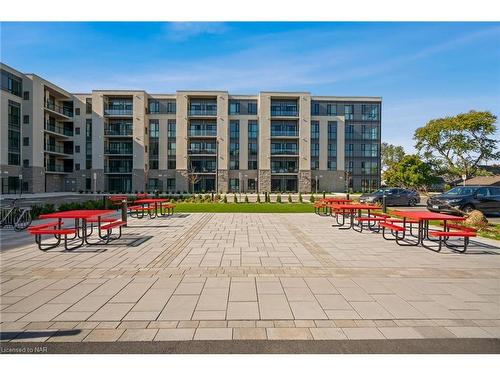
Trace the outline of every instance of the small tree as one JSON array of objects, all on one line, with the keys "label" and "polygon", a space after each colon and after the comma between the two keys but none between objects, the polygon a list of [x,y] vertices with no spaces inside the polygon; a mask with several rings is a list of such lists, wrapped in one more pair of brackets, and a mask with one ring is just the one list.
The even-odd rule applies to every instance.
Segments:
[{"label": "small tree", "polygon": [[223,203],[228,203],[227,198],[227,194],[224,194]]},{"label": "small tree", "polygon": [[326,194],[324,190],[322,194],[323,194],[323,199],[326,198]]},{"label": "small tree", "polygon": [[233,197],[233,201],[234,203],[238,203],[238,200],[236,195],[234,192]]},{"label": "small tree", "polygon": [[266,204],[267,203],[269,202],[269,198],[267,190],[264,194],[265,194],[264,200]]},{"label": "small tree", "polygon": [[278,193],[276,200],[277,203],[282,203],[281,197],[281,193]]},{"label": "small tree", "polygon": [[260,194],[257,194],[257,198],[256,199],[257,203],[261,203]]},{"label": "small tree", "polygon": [[298,198],[300,203],[303,203],[303,198],[301,193],[299,191],[299,194]]},{"label": "small tree", "polygon": [[244,198],[245,203],[249,203],[248,195],[246,193],[245,196],[245,200]]},{"label": "small tree", "polygon": [[314,194],[311,194],[310,199],[310,203],[314,203],[315,202],[315,198]]},{"label": "small tree", "polygon": [[383,142],[381,145],[381,164],[382,170],[386,170],[388,168],[392,165],[399,162],[405,156],[405,152],[403,146],[397,146]]},{"label": "small tree", "polygon": [[288,202],[291,203],[292,203],[292,197],[290,193],[288,195]]},{"label": "small tree", "polygon": [[191,189],[191,193],[195,194],[194,193],[194,185],[200,181],[201,179],[201,177],[199,175],[195,174],[189,174],[188,176],[188,180],[189,186]]}]

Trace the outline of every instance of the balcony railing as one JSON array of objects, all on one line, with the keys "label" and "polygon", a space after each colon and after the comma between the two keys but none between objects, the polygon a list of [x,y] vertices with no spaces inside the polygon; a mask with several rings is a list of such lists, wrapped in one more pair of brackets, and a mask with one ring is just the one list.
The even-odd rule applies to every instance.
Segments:
[{"label": "balcony railing", "polygon": [[298,168],[272,168],[271,171],[273,173],[298,173]]},{"label": "balcony railing", "polygon": [[50,101],[46,101],[45,106],[46,108],[50,110],[58,113],[63,115],[67,117],[73,117],[73,112],[72,110],[62,106],[60,106]]},{"label": "balcony railing", "polygon": [[108,127],[104,129],[104,134],[107,136],[132,136],[133,134],[133,127],[131,126],[121,126],[119,127]]},{"label": "balcony railing", "polygon": [[193,155],[206,154],[215,155],[216,153],[216,149],[214,148],[203,148],[201,149],[188,149],[188,154]]},{"label": "balcony railing", "polygon": [[45,125],[45,130],[66,136],[73,136],[74,134],[73,129],[67,128],[66,127],[55,124],[54,123],[46,122]]},{"label": "balcony railing", "polygon": [[72,155],[73,154],[73,150],[71,149],[67,149],[63,146],[55,144],[48,144],[46,143],[44,147],[44,150],[50,152],[54,152],[62,154]]},{"label": "balcony railing", "polygon": [[115,166],[114,165],[110,166],[106,165],[104,169],[105,173],[132,173],[132,165],[125,165],[119,166],[121,165]]},{"label": "balcony railing", "polygon": [[271,155],[289,155],[298,156],[298,149],[272,149],[271,151]]},{"label": "balcony railing", "polygon": [[188,111],[188,115],[191,116],[217,116],[217,109],[198,109],[190,108]]},{"label": "balcony railing", "polygon": [[296,109],[276,108],[272,108],[271,111],[271,116],[284,116],[297,117],[298,115],[298,110]]},{"label": "balcony railing", "polygon": [[129,108],[120,108],[108,107],[104,109],[104,114],[108,116],[132,116],[133,114],[133,109]]},{"label": "balcony railing", "polygon": [[299,135],[298,130],[293,131],[281,130],[274,130],[276,131],[271,130],[271,137],[298,137]]},{"label": "balcony railing", "polygon": [[61,165],[50,164],[45,167],[46,172],[55,172],[66,173],[70,173],[73,171],[68,168],[66,168],[62,165]]},{"label": "balcony railing", "polygon": [[217,130],[212,130],[206,129],[198,130],[190,129],[188,132],[188,136],[193,137],[201,136],[204,137],[216,137],[217,135]]},{"label": "balcony railing", "polygon": [[104,153],[106,154],[121,155],[126,155],[133,154],[133,148],[131,147],[105,147]]},{"label": "balcony railing", "polygon": [[215,173],[215,168],[211,168],[195,167],[191,167],[188,172],[191,173]]}]

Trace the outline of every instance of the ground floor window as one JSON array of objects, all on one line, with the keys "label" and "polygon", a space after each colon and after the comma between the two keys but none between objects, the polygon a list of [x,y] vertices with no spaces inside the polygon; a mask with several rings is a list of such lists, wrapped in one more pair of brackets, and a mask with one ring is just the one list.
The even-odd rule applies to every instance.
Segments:
[{"label": "ground floor window", "polygon": [[257,179],[248,179],[247,183],[248,185],[248,190],[251,191],[256,191],[257,189],[256,190],[257,183]]},{"label": "ground floor window", "polygon": [[91,178],[86,178],[85,181],[85,189],[87,190],[91,190],[92,188],[91,186],[92,182]]},{"label": "ground floor window", "polygon": [[239,192],[239,179],[229,179],[229,191],[232,192]]},{"label": "ground floor window", "polygon": [[107,191],[111,192],[120,193],[127,193],[132,191],[132,180],[131,176],[126,175],[128,176],[108,176],[107,185]]},{"label": "ground floor window", "polygon": [[171,192],[175,191],[176,186],[176,182],[175,178],[168,178],[167,181],[167,188],[166,186],[167,191]]},{"label": "ground floor window", "polygon": [[161,181],[157,178],[150,178],[149,177],[148,182],[147,190],[151,191],[156,190],[161,190]]},{"label": "ground floor window", "polygon": [[296,192],[298,189],[298,181],[297,177],[294,177],[285,176],[281,177],[273,177],[271,180],[271,191],[278,192]]}]

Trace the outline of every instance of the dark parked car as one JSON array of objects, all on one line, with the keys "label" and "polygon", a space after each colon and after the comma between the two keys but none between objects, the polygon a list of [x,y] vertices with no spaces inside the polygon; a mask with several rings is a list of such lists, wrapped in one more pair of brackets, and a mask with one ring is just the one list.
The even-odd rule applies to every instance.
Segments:
[{"label": "dark parked car", "polygon": [[414,206],[420,202],[420,197],[418,193],[412,190],[399,188],[383,188],[371,193],[365,193],[361,195],[359,199],[360,203],[378,203],[382,204],[383,200],[384,192],[386,197],[386,204],[393,206],[397,205]]},{"label": "dark parked car", "polygon": [[485,214],[491,214],[500,215],[500,187],[492,186],[457,186],[442,194],[429,198],[427,202],[427,209],[434,212],[457,213],[456,208],[464,212],[469,212],[475,209],[482,211]]}]

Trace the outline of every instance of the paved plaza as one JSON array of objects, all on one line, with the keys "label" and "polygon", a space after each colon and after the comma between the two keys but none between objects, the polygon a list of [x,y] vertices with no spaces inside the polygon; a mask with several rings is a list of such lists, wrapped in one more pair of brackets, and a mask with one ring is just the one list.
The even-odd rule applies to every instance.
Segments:
[{"label": "paved plaza", "polygon": [[445,250],[438,254],[420,247],[401,247],[377,234],[332,229],[333,218],[311,214],[201,214],[177,214],[166,219],[130,219],[122,239],[104,246],[84,247],[72,252],[63,252],[61,248],[44,253],[38,250],[28,234],[2,231],[1,276],[1,341],[31,342],[185,341],[190,340],[369,340],[402,339],[500,338],[500,250],[498,242],[474,239],[466,255]]}]

